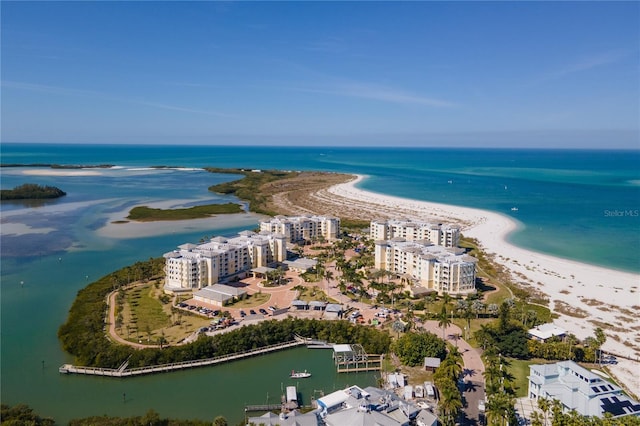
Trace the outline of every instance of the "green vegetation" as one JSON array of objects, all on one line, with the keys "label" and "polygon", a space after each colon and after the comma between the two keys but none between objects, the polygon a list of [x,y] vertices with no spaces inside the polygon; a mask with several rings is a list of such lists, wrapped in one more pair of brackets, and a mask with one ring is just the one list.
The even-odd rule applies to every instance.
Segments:
[{"label": "green vegetation", "polygon": [[508,362],[511,368],[512,381],[515,397],[519,398],[527,396],[528,386],[528,378],[530,371],[529,366],[540,362],[533,360],[527,360],[509,359]]},{"label": "green vegetation", "polygon": [[80,365],[111,367],[118,367],[134,350],[127,346],[113,344],[107,337],[105,331],[105,313],[107,309],[106,298],[107,294],[113,290],[138,280],[148,280],[163,273],[165,259],[161,257],[151,259],[128,266],[101,278],[80,291],[70,309],[67,321],[59,328],[58,335],[61,341],[63,349],[76,356],[76,360]]},{"label": "green vegetation", "polygon": [[370,225],[370,221],[354,219],[346,218],[341,218],[340,225],[341,229],[349,229],[360,230],[364,228],[368,228]]},{"label": "green vegetation", "polygon": [[55,425],[55,421],[50,418],[43,418],[32,411],[34,410],[24,404],[20,404],[13,406],[2,404],[1,406],[0,419],[0,424],[10,426],[20,426],[24,425],[41,426],[51,426]]},{"label": "green vegetation", "polygon": [[504,356],[512,357],[521,359],[529,357],[528,342],[527,334],[522,324],[519,324],[511,319],[511,305],[505,301],[499,306],[499,316],[497,324],[492,324],[483,326],[474,334],[476,341],[480,343],[483,348],[493,347]]},{"label": "green vegetation", "polygon": [[206,168],[207,172],[216,173],[237,174],[245,176],[241,179],[212,186],[208,190],[215,192],[225,194],[233,194],[239,198],[249,202],[249,211],[274,216],[278,213],[268,210],[267,205],[270,195],[261,191],[261,187],[266,184],[274,181],[297,177],[300,173],[272,170],[267,170],[255,171],[240,169]]},{"label": "green vegetation", "polygon": [[215,204],[196,206],[188,208],[170,209],[156,209],[145,206],[141,206],[133,208],[128,215],[127,219],[138,221],[182,220],[204,218],[217,214],[226,214],[241,213],[243,210],[241,205],[233,203],[228,203],[224,204]]},{"label": "green vegetation", "polygon": [[43,186],[36,184],[27,183],[10,190],[0,190],[0,200],[18,200],[41,199],[52,199],[61,197],[66,195],[66,193],[58,188],[50,186]]},{"label": "green vegetation", "polygon": [[463,407],[462,397],[458,387],[458,381],[463,371],[463,358],[457,347],[449,345],[448,352],[445,358],[434,374],[434,382],[439,392],[438,409],[439,407],[440,420],[444,426],[453,426],[460,411]]},{"label": "green vegetation", "polygon": [[162,304],[159,299],[152,294],[152,285],[146,285],[126,292],[128,305],[131,307],[131,314],[136,320],[138,330],[154,330],[169,326],[171,323],[171,318],[163,309]]},{"label": "green vegetation", "polygon": [[437,357],[443,360],[446,355],[446,346],[445,342],[432,333],[428,332],[421,333],[407,332],[399,338],[392,344],[391,349],[400,359],[403,364],[410,366],[415,366],[422,365],[425,357]]}]

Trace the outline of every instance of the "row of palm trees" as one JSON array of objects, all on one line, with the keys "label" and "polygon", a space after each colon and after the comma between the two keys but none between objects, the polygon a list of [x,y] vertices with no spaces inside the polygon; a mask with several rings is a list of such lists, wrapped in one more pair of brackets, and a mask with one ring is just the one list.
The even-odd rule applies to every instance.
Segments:
[{"label": "row of palm trees", "polygon": [[487,398],[485,408],[486,424],[489,426],[501,426],[505,424],[516,424],[517,420],[515,409],[515,390],[513,386],[514,376],[507,370],[510,365],[509,361],[502,356],[494,346],[488,346],[483,353],[482,357],[485,367],[484,375],[485,381],[485,391]]},{"label": "row of palm trees", "polygon": [[434,374],[434,381],[439,393],[438,407],[439,411],[439,418],[444,426],[450,426],[455,424],[463,405],[461,392],[458,387],[458,383],[463,371],[463,358],[457,347],[449,344],[447,355]]}]

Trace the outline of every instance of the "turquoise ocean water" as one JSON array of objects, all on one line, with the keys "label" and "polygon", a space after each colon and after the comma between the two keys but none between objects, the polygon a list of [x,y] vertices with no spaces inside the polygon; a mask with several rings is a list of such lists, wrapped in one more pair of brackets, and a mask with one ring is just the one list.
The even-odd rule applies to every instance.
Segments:
[{"label": "turquoise ocean water", "polygon": [[[1,186],[4,190],[26,182],[58,186],[69,194],[64,198],[40,204],[2,203],[2,225],[33,229],[27,232],[2,233],[1,296],[2,403],[28,402],[42,414],[64,421],[74,417],[99,414],[143,414],[151,407],[166,416],[210,419],[221,413],[234,422],[241,420],[243,403],[260,403],[278,393],[288,370],[305,368],[322,372],[302,386],[304,399],[315,389],[329,391],[349,383],[373,384],[373,375],[341,376],[333,375],[329,352],[299,349],[219,367],[122,381],[58,375],[57,366],[72,360],[61,351],[55,334],[64,319],[77,291],[93,280],[117,268],[164,253],[185,242],[196,242],[204,235],[227,235],[255,226],[255,222],[223,225],[211,230],[170,228],[150,237],[117,239],[98,236],[97,231],[108,219],[109,214],[140,204],[177,199],[182,204],[225,202],[234,198],[208,193],[207,186],[234,178],[195,170],[148,170],[148,166],[203,167],[241,167],[255,169],[318,170],[365,174],[369,177],[360,185],[364,189],[385,194],[485,209],[511,216],[523,225],[508,238],[516,245],[552,255],[636,273],[640,272],[640,151],[622,151],[415,149],[159,146],[88,146],[41,144],[1,144],[1,163],[44,163],[93,165],[110,164],[122,167],[94,176],[25,176],[22,168],[1,168]],[[129,395],[125,404],[122,400],[122,393]]]}]

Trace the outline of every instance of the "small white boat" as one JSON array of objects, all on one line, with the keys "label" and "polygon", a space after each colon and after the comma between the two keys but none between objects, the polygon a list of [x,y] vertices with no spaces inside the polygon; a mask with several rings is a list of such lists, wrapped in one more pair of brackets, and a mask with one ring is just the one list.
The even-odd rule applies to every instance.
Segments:
[{"label": "small white boat", "polygon": [[302,372],[297,372],[294,370],[292,370],[290,376],[292,378],[307,378],[311,376],[311,373],[307,372],[307,370],[305,370]]},{"label": "small white boat", "polygon": [[518,207],[513,207],[512,206],[511,211],[518,211]]}]

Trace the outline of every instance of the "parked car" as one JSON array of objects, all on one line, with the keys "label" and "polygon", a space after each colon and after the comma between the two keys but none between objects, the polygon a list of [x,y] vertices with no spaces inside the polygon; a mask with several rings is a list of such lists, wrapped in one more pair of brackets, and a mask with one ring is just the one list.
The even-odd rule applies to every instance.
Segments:
[{"label": "parked car", "polygon": [[260,307],[259,312],[264,315],[268,315],[268,313],[265,309],[261,308]]},{"label": "parked car", "polygon": [[252,315],[256,315],[256,311],[252,309],[250,311],[251,316]]},{"label": "parked car", "polygon": [[245,314],[247,313],[243,310],[240,311],[240,316],[244,318],[247,314]]}]

